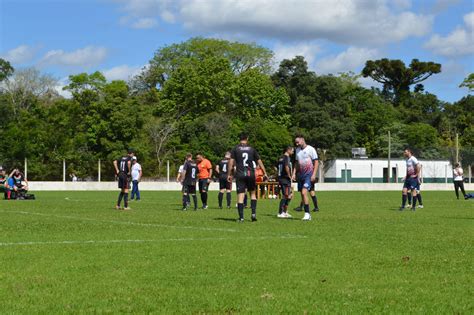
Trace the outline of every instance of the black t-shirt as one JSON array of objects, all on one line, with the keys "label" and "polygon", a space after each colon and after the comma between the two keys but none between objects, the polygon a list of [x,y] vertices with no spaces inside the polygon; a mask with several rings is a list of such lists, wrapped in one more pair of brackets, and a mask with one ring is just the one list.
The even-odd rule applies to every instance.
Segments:
[{"label": "black t-shirt", "polygon": [[185,177],[183,181],[184,186],[185,185],[194,185],[196,184],[196,180],[198,173],[198,169],[197,165],[195,161],[191,160],[192,161],[186,161],[183,168],[183,171],[185,171]]},{"label": "black t-shirt", "polygon": [[[292,164],[292,163],[289,156],[285,155],[282,155],[278,161],[278,178],[282,180],[291,180]],[[286,170],[286,166],[289,166],[290,176],[287,174]]]},{"label": "black t-shirt", "polygon": [[239,144],[232,149],[231,154],[231,158],[235,160],[236,172],[236,177],[250,177],[255,176],[255,169],[257,161],[260,160],[260,157],[256,150],[250,146],[246,144]]},{"label": "black t-shirt", "polygon": [[228,165],[229,159],[222,159],[219,163],[219,178],[226,178],[228,174]]},{"label": "black t-shirt", "polygon": [[128,162],[132,159],[131,158],[130,156],[123,156],[121,159],[117,160],[117,162],[119,170],[119,174],[126,174],[128,175],[130,171]]}]

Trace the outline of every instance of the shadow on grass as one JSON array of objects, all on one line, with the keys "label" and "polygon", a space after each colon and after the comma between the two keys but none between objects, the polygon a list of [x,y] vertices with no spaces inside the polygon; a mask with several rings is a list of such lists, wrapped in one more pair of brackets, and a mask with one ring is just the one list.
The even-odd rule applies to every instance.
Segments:
[{"label": "shadow on grass", "polygon": [[220,217],[218,218],[214,218],[213,220],[221,221],[225,221],[236,222],[237,220],[237,218],[224,218]]}]

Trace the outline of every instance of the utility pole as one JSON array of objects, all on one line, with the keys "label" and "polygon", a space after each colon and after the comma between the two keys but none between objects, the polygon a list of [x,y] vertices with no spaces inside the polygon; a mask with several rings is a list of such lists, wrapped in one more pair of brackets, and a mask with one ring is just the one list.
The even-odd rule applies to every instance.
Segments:
[{"label": "utility pole", "polygon": [[460,134],[456,133],[456,163],[459,163],[459,135]]},{"label": "utility pole", "polygon": [[388,163],[387,178],[387,182],[390,183],[391,173],[391,135],[389,130],[388,132]]}]

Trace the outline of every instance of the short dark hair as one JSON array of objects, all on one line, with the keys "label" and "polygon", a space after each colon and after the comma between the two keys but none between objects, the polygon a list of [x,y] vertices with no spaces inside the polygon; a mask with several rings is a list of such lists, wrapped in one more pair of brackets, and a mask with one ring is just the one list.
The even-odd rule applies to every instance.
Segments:
[{"label": "short dark hair", "polygon": [[132,148],[128,148],[127,152],[129,153],[127,154],[131,154],[135,153],[135,150]]},{"label": "short dark hair", "polygon": [[305,138],[304,135],[300,134],[296,134],[295,138],[300,138],[304,139]]},{"label": "short dark hair", "polygon": [[243,132],[239,135],[239,139],[242,140],[248,140],[249,135],[247,134],[249,133]]},{"label": "short dark hair", "polygon": [[191,158],[192,158],[192,154],[191,153],[187,153],[186,155],[186,159]]},{"label": "short dark hair", "polygon": [[295,149],[294,148],[292,145],[288,145],[287,147],[286,145],[284,152],[286,152],[291,149]]},{"label": "short dark hair", "polygon": [[412,154],[413,154],[413,150],[409,147],[407,147],[403,150],[406,151],[407,151],[411,153]]}]

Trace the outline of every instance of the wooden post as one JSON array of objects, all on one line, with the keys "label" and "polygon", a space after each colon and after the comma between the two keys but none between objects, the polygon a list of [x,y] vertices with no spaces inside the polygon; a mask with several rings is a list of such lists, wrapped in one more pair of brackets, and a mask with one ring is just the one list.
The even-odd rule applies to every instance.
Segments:
[{"label": "wooden post", "polygon": [[28,179],[28,167],[27,158],[25,158],[24,161],[24,171],[25,179],[28,180],[27,177]]},{"label": "wooden post", "polygon": [[63,182],[66,182],[66,162],[64,158],[63,161]]},{"label": "wooden post", "polygon": [[98,163],[98,182],[101,182],[101,161],[99,158]]}]

